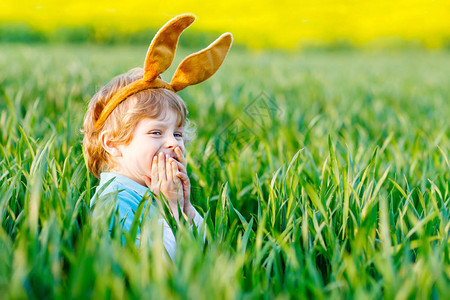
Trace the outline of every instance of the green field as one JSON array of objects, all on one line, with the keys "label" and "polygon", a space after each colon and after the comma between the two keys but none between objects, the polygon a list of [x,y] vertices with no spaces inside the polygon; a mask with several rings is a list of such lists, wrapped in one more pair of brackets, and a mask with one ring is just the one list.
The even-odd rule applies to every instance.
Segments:
[{"label": "green field", "polygon": [[[161,259],[161,241],[156,239],[152,246],[133,247],[133,233],[126,234],[127,244],[122,246],[119,226],[115,227],[112,237],[107,232],[112,210],[99,217],[91,214],[89,202],[98,180],[88,173],[83,160],[80,130],[87,103],[96,90],[116,75],[143,63],[146,47],[116,46],[12,45],[0,44],[0,241],[0,298],[178,298],[182,299],[327,298],[445,299],[450,293],[449,215],[450,87],[450,52],[338,52],[297,54],[232,51],[218,73],[205,83],[184,90],[180,94],[187,103],[191,120],[197,124],[197,137],[187,148],[188,169],[192,187],[192,201],[208,222],[206,244],[182,225],[176,232],[179,247],[175,263]],[[190,51],[179,50],[176,63]],[[146,222],[141,226],[147,234],[153,227]],[[170,79],[173,67],[163,77]]]}]

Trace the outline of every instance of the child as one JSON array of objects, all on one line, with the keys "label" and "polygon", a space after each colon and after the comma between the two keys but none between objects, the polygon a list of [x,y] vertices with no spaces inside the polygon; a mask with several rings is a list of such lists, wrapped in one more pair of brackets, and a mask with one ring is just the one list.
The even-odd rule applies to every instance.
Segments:
[{"label": "child", "polygon": [[[130,229],[135,212],[146,194],[166,197],[171,216],[178,222],[181,217],[178,213],[178,206],[187,218],[199,228],[203,219],[190,203],[190,182],[186,171],[185,144],[189,138],[187,112],[185,102],[175,93],[190,85],[200,83],[214,74],[222,63],[232,43],[232,36],[227,32],[205,49],[189,56],[179,65],[169,85],[159,77],[171,64],[174,57],[179,35],[196,19],[191,15],[181,15],[171,20],[158,32],[150,45],[143,69],[137,68],[115,78],[94,95],[90,102],[84,121],[84,136],[83,143],[88,169],[101,180],[91,203],[100,196],[115,195],[120,219],[126,231]],[[164,226],[163,235],[163,243],[171,258],[174,258],[176,243],[173,233],[165,220],[160,218]],[[156,197],[151,205],[157,203],[161,206],[160,197]]]}]

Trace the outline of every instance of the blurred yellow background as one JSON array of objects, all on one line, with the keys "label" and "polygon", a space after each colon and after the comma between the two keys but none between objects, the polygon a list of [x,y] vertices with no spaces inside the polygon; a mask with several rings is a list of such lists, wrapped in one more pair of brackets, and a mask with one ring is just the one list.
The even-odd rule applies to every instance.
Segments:
[{"label": "blurred yellow background", "polygon": [[17,22],[26,22],[38,30],[49,31],[61,26],[74,26],[93,25],[98,31],[114,29],[124,33],[137,31],[144,28],[158,28],[175,15],[187,12],[195,14],[198,18],[191,30],[205,30],[219,33],[227,31],[233,32],[236,42],[255,48],[273,47],[278,48],[298,48],[305,44],[328,44],[337,41],[348,41],[357,46],[362,46],[394,39],[417,42],[429,48],[439,48],[449,43],[450,37],[450,1],[434,0],[367,1],[355,0],[338,1],[324,0],[320,1],[288,0],[269,1],[265,0],[254,1],[248,0],[213,1],[144,1],[140,0],[104,1],[81,0],[73,1],[8,1],[0,1],[0,23]]}]

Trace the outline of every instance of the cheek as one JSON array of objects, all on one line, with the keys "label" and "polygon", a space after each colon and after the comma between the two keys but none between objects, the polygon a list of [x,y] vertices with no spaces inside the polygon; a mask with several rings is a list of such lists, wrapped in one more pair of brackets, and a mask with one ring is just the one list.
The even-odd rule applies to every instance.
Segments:
[{"label": "cheek", "polygon": [[181,149],[183,154],[184,153],[185,155],[185,148],[184,143],[185,142],[182,141],[178,142],[178,145]]},{"label": "cheek", "polygon": [[152,160],[154,156],[158,156],[160,152],[165,153],[165,151],[163,145],[156,145],[153,143],[147,146],[146,153],[149,157],[151,161]]}]

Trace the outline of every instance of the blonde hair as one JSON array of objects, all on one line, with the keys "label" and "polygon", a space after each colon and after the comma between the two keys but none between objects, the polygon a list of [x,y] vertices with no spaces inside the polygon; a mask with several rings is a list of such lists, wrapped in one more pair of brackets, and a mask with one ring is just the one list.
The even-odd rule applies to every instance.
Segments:
[{"label": "blonde hair", "polygon": [[173,111],[177,114],[177,126],[184,127],[183,141],[188,144],[194,137],[195,125],[191,123],[187,117],[188,111],[184,102],[178,95],[171,91],[163,88],[155,89],[148,89],[137,93],[129,97],[118,105],[112,112],[102,126],[96,130],[94,125],[104,107],[119,89],[143,77],[144,71],[142,68],[134,68],[127,72],[114,78],[97,92],[92,98],[89,104],[85,117],[82,131],[84,135],[83,142],[84,153],[87,165],[91,173],[98,178],[101,171],[105,170],[112,166],[112,161],[108,152],[106,152],[101,143],[100,134],[106,130],[111,134],[113,143],[126,145],[131,142],[134,130],[139,122],[144,118],[150,118],[163,119],[169,109]]}]

